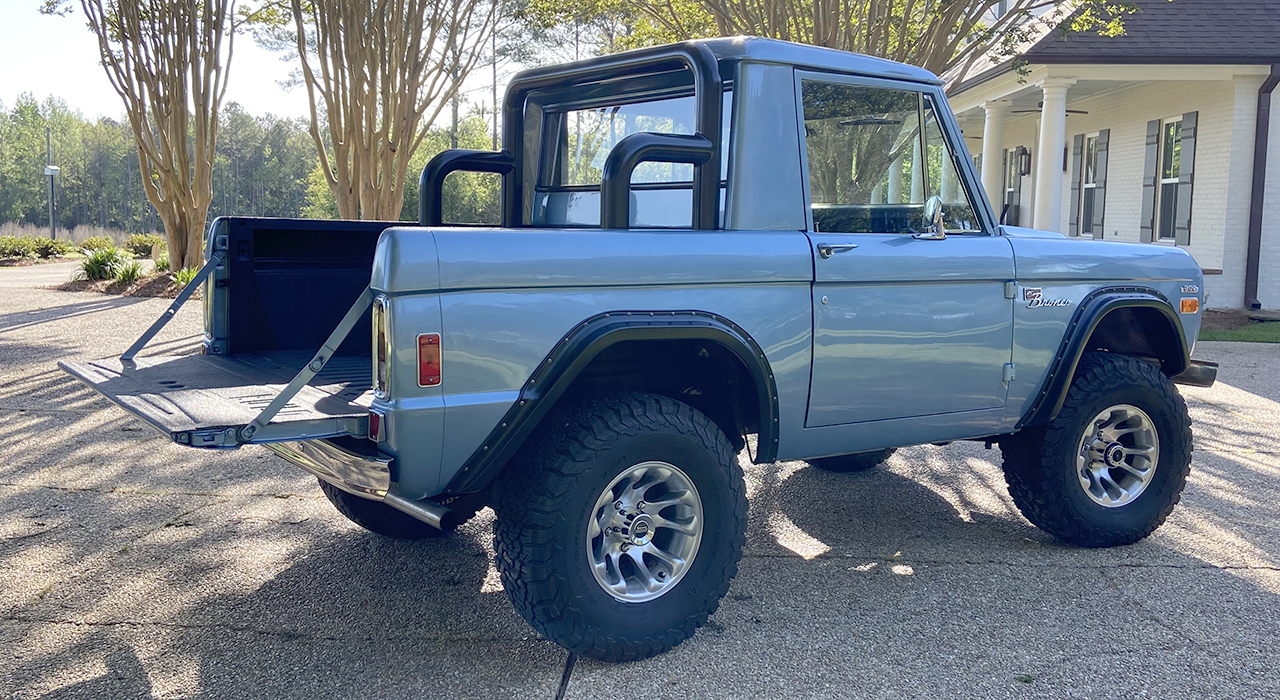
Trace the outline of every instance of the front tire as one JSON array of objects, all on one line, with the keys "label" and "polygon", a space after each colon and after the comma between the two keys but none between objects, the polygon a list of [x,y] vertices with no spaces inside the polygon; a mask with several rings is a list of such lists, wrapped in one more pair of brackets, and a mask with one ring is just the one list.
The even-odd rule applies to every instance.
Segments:
[{"label": "front tire", "polygon": [[716,609],[736,572],[745,538],[747,507],[743,477],[730,442],[713,422],[697,410],[666,397],[641,392],[593,398],[554,412],[543,421],[540,433],[511,466],[499,490],[495,539],[497,564],[505,588],[515,608],[538,632],[570,651],[604,661],[631,661],[666,652],[692,635]]},{"label": "front tire", "polygon": [[1088,352],[1082,357],[1060,414],[1047,426],[1031,428],[1001,442],[1005,475],[1014,503],[1030,522],[1067,543],[1087,547],[1106,547],[1130,544],[1142,540],[1162,524],[1179,500],[1189,474],[1192,446],[1190,420],[1185,404],[1170,379],[1154,366],[1132,357],[1102,352]]}]

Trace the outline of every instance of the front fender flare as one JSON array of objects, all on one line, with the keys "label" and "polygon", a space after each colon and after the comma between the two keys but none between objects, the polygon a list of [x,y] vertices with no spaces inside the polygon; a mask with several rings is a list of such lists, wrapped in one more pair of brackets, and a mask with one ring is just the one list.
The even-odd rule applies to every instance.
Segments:
[{"label": "front fender flare", "polygon": [[1106,287],[1094,291],[1082,301],[1067,328],[1060,346],[1043,383],[1030,408],[1018,423],[1016,429],[1045,424],[1053,420],[1061,410],[1079,362],[1094,331],[1107,314],[1120,308],[1152,308],[1160,312],[1171,325],[1181,345],[1178,355],[1181,364],[1163,368],[1169,376],[1177,376],[1191,366],[1189,349],[1181,321],[1169,300],[1157,290],[1143,287]]},{"label": "front fender flare", "polygon": [[757,464],[776,460],[779,437],[779,404],[773,373],[764,352],[744,330],[723,316],[701,311],[610,311],[582,321],[561,339],[524,384],[518,399],[445,488],[444,496],[477,492],[486,488],[516,453],[580,372],[600,353],[611,346],[624,341],[698,339],[718,343],[737,356],[752,376],[756,389],[760,420],[756,459]]}]

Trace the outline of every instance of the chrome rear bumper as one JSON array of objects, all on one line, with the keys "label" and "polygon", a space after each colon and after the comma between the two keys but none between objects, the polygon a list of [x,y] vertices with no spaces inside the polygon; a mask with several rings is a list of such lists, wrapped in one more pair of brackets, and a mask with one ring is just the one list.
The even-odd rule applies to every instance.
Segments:
[{"label": "chrome rear bumper", "polygon": [[390,465],[393,458],[375,451],[365,455],[340,446],[328,440],[319,439],[268,443],[264,445],[288,461],[314,474],[325,481],[351,493],[375,500],[384,500],[390,487]]},{"label": "chrome rear bumper", "polygon": [[458,524],[459,518],[452,510],[427,499],[410,500],[391,492],[390,469],[392,458],[377,451],[364,454],[323,439],[268,443],[264,445],[288,461],[314,474],[323,480],[345,491],[368,499],[380,501],[438,529],[451,532]]}]

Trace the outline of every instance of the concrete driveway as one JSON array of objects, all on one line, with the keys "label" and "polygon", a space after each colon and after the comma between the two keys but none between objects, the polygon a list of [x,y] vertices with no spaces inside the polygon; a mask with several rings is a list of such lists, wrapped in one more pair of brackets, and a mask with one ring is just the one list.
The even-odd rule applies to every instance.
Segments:
[{"label": "concrete driveway", "polygon": [[[1280,694],[1278,632],[1280,595],[1280,347],[1205,342],[1196,355],[1224,364],[1217,387],[1185,390],[1195,423],[1196,459],[1183,503],[1156,535],[1132,547],[1098,551],[1065,548],[1021,519],[1007,496],[996,452],[971,443],[900,450],[885,469],[850,476],[824,473],[797,462],[747,466],[752,523],[740,574],[710,624],[672,653],[634,664],[569,663],[566,652],[537,636],[511,609],[492,564],[490,510],[449,539],[408,544],[384,539],[350,524],[323,499],[313,479],[260,448],[211,453],[177,447],[55,369],[56,360],[117,355],[161,313],[167,302],[40,290],[55,269],[0,269],[0,696],[23,698],[104,697],[320,698],[325,697],[644,698],[789,697],[1275,697]],[[150,346],[150,352],[187,353],[198,348],[199,309],[193,304]]]}]

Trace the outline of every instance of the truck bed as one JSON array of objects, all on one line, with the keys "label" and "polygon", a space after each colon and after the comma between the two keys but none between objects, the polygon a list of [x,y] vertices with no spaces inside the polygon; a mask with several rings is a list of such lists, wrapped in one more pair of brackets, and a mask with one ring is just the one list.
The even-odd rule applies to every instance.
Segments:
[{"label": "truck bed", "polygon": [[[201,355],[145,357],[126,363],[117,358],[79,362],[60,362],[60,367],[176,441],[194,446],[225,447],[217,433],[249,424],[313,356],[313,351],[277,351],[238,354],[233,356]],[[371,358],[370,354],[337,356],[276,415],[272,425],[288,431],[277,436],[265,431],[254,442],[350,434],[352,426],[365,422],[371,401]],[[335,433],[334,424],[343,422],[348,428]],[[315,424],[315,432],[306,431],[307,424]]]}]

